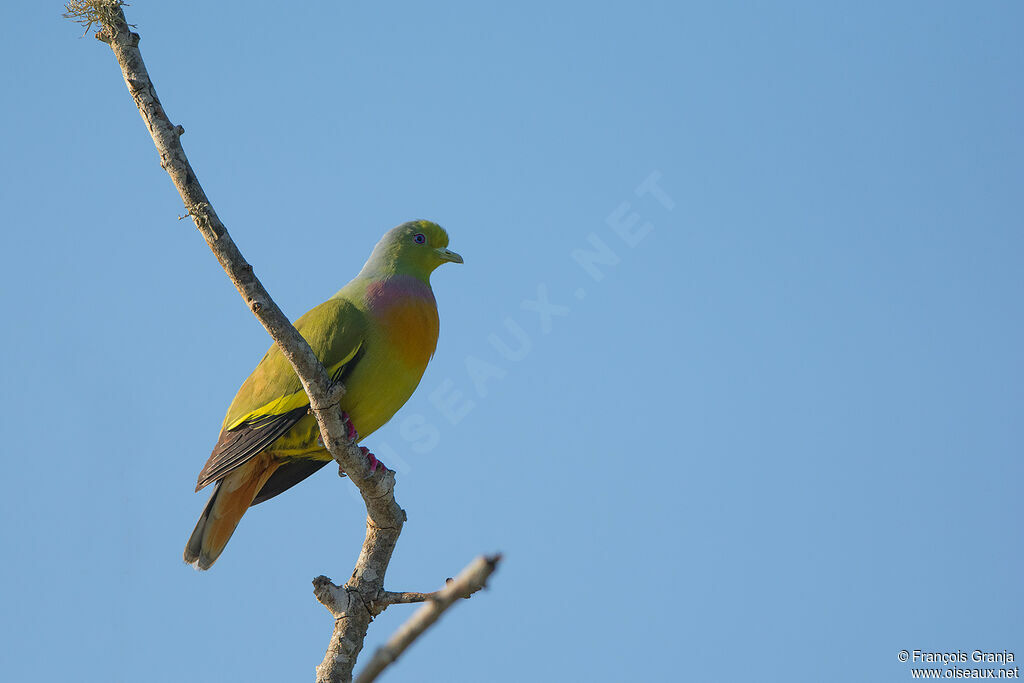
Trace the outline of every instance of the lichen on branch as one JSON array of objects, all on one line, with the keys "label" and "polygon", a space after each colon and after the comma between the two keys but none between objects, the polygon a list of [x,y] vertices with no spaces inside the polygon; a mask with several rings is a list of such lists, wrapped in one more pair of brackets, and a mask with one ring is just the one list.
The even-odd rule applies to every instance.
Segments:
[{"label": "lichen on branch", "polygon": [[120,8],[130,4],[121,0],[71,0],[65,4],[65,12],[62,16],[75,22],[85,27],[84,36],[91,31],[94,24],[98,24],[102,27],[121,20]]}]

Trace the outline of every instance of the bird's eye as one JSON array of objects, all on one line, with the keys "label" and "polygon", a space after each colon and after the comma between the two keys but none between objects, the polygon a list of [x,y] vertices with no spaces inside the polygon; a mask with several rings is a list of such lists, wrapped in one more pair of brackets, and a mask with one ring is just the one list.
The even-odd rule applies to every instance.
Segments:
[{"label": "bird's eye", "polygon": [[424,244],[426,240],[425,235],[421,233],[416,233],[413,237],[414,242],[418,244]]}]

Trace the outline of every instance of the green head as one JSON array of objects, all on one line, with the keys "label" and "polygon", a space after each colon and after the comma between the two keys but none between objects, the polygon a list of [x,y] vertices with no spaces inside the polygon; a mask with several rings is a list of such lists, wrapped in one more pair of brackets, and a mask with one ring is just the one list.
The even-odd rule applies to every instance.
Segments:
[{"label": "green head", "polygon": [[387,232],[378,243],[360,273],[361,277],[383,277],[394,274],[413,275],[427,282],[431,272],[442,264],[448,262],[463,263],[463,257],[447,248],[449,239],[445,230],[435,223],[425,220],[409,221]]}]

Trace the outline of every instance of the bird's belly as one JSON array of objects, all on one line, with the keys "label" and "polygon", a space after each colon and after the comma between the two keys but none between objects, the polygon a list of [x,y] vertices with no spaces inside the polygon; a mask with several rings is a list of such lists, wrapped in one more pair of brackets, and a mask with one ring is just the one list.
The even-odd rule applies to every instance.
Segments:
[{"label": "bird's belly", "polygon": [[341,406],[350,417],[360,437],[365,438],[381,427],[406,403],[418,384],[426,367],[411,368],[399,361],[386,364],[391,367],[374,367],[358,368],[349,379],[346,385],[348,390],[341,400]]},{"label": "bird's belly", "polygon": [[[361,440],[383,426],[404,404],[413,393],[426,367],[416,369],[397,361],[391,363],[362,365],[346,380],[346,393],[340,401],[341,409],[349,415]],[[299,458],[332,459],[320,440],[319,427],[314,416],[309,414],[304,416],[287,432],[278,439],[267,450],[275,457],[284,459]]]}]

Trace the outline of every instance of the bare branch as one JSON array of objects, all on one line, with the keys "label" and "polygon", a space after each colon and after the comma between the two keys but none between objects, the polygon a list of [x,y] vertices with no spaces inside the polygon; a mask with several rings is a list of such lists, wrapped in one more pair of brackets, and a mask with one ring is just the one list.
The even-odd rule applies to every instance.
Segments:
[{"label": "bare branch", "polygon": [[411,604],[424,602],[436,598],[439,592],[437,591],[431,593],[411,592],[397,592],[385,591],[378,599],[373,606],[378,610],[381,611],[388,606],[395,604]]},{"label": "bare branch", "polygon": [[432,594],[391,593],[390,596],[422,596],[428,598],[428,602],[417,610],[392,636],[385,645],[378,648],[371,660],[356,679],[356,683],[370,683],[376,679],[384,669],[392,663],[456,601],[461,598],[467,598],[485,586],[487,580],[495,570],[501,558],[500,554],[487,557],[478,557],[442,589]]},{"label": "bare branch", "polygon": [[314,580],[314,593],[335,618],[334,631],[323,663],[317,669],[318,682],[350,682],[357,657],[361,649],[371,619],[390,603],[381,597],[391,594],[383,589],[385,573],[407,515],[394,499],[395,473],[385,468],[371,473],[369,463],[354,443],[350,443],[338,403],[345,390],[341,384],[331,383],[324,366],[255,276],[251,265],[246,262],[204,193],[179,141],[185,128],[170,121],[157,96],[138,47],[140,38],[126,21],[121,0],[73,0],[66,5],[66,16],[90,29],[94,23],[101,26],[95,37],[111,46],[131,94],[158,151],[161,166],[168,172],[186,207],[187,212],[241,296],[292,365],[310,401],[310,408],[317,420],[324,445],[359,490],[367,508],[367,534],[351,578],[339,588],[323,575]]}]

